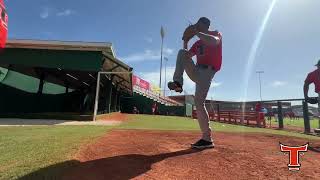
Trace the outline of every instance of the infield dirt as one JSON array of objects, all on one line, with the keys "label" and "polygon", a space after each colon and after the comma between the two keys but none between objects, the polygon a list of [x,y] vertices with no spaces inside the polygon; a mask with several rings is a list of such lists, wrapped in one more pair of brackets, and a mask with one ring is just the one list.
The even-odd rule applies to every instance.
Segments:
[{"label": "infield dirt", "polygon": [[68,179],[147,179],[245,179],[318,179],[320,176],[320,154],[319,152],[320,142],[314,140],[310,141],[311,150],[307,152],[299,159],[302,166],[299,172],[289,172],[287,165],[289,161],[288,155],[280,152],[279,142],[289,145],[300,145],[305,144],[308,140],[296,138],[265,134],[219,133],[221,132],[214,133],[215,148],[201,151],[193,150],[189,148],[191,143],[197,140],[199,136],[198,132],[176,131],[156,131],[134,130],[115,130],[108,133],[93,143],[83,146],[75,158],[80,162],[74,167],[65,172],[63,178]]}]

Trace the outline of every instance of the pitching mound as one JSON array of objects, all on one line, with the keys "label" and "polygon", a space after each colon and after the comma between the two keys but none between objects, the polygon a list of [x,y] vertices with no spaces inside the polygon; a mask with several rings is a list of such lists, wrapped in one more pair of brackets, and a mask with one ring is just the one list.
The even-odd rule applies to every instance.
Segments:
[{"label": "pitching mound", "polygon": [[[216,148],[202,151],[190,150],[188,145],[198,139],[199,134],[195,132],[153,131],[131,130],[117,130],[109,133],[100,139],[95,143],[82,148],[82,150],[77,154],[77,158],[80,162],[77,166],[67,171],[64,175],[64,179],[133,179],[237,179],[307,179],[315,179],[320,176],[320,153],[315,150],[306,152],[300,159],[302,166],[300,172],[289,172],[287,167],[288,161],[288,156],[280,152],[279,141],[289,145],[301,145],[307,142],[305,140],[272,135],[249,134],[214,133]],[[320,142],[310,142],[313,147],[319,147]]]}]

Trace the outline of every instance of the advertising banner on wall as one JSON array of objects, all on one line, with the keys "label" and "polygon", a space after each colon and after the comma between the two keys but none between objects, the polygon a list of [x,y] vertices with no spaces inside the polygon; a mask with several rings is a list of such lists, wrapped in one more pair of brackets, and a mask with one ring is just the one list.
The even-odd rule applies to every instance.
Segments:
[{"label": "advertising banner on wall", "polygon": [[133,74],[132,80],[133,86],[136,86],[142,89],[143,90],[150,90],[150,83],[134,75]]}]

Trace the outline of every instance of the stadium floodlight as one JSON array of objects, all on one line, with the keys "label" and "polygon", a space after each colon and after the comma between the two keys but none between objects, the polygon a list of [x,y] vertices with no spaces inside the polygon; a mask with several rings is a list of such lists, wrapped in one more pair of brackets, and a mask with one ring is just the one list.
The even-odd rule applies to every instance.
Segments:
[{"label": "stadium floodlight", "polygon": [[113,72],[102,71],[98,72],[97,80],[96,89],[95,99],[94,110],[93,121],[96,121],[96,116],[97,116],[99,99],[100,85],[100,80],[101,75],[114,74],[129,74],[129,75],[133,73],[131,72]]},{"label": "stadium floodlight", "polygon": [[162,85],[161,87],[162,75],[162,70],[163,54],[163,43],[165,35],[165,31],[162,25],[161,27],[160,33],[161,37],[161,53],[160,57],[161,55],[160,60],[160,79],[159,86],[160,90],[159,91],[159,96],[161,93],[161,89]]}]

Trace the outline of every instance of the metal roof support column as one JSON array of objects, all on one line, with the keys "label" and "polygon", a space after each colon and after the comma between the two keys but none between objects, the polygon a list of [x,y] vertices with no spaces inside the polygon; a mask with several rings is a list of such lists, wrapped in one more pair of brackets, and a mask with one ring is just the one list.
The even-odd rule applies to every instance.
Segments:
[{"label": "metal roof support column", "polygon": [[98,72],[97,79],[96,88],[95,99],[94,110],[93,121],[97,120],[96,119],[98,108],[99,98],[100,82],[100,76],[101,76],[100,72]]},{"label": "metal roof support column", "polygon": [[309,111],[308,104],[306,101],[302,101],[303,106],[303,110],[304,124],[304,130],[305,128],[304,132],[307,134],[311,132],[310,123]]},{"label": "metal roof support column", "polygon": [[112,89],[111,105],[112,112],[115,112],[116,110],[116,100],[117,96],[116,98],[117,92],[117,90],[115,86],[113,86]]},{"label": "metal roof support column", "polygon": [[117,85],[115,88],[114,103],[114,111],[117,112],[118,112],[118,104],[119,94],[120,94],[118,90],[118,89]]},{"label": "metal roof support column", "polygon": [[43,88],[44,84],[45,74],[42,72],[39,73],[40,78],[39,76],[40,80],[38,90],[38,92],[36,93],[41,94],[43,93]]},{"label": "metal roof support column", "polygon": [[120,106],[120,102],[121,90],[118,91],[117,102],[117,111],[120,112],[121,111]]},{"label": "metal roof support column", "polygon": [[282,104],[282,102],[280,101],[277,102],[278,108],[278,119],[279,127],[277,128],[282,129],[284,128],[283,119]]},{"label": "metal roof support column", "polygon": [[113,77],[112,76],[110,81],[109,79],[106,84],[107,88],[106,86],[106,112],[109,113],[111,112],[112,94],[112,85],[113,87],[112,82]]},{"label": "metal roof support column", "polygon": [[69,84],[67,83],[65,83],[65,93],[67,94],[69,91]]}]

